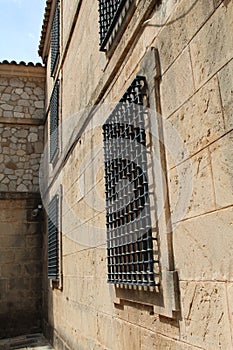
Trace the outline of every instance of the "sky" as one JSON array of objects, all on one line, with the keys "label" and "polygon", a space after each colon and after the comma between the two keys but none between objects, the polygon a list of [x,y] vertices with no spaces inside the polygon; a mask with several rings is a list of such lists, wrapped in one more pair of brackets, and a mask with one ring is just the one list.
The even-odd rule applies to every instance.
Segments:
[{"label": "sky", "polygon": [[38,63],[36,62],[42,62],[40,57],[38,55],[38,49],[44,15],[46,0],[0,0],[0,63],[4,60],[12,61],[13,60],[19,63],[21,61]]}]

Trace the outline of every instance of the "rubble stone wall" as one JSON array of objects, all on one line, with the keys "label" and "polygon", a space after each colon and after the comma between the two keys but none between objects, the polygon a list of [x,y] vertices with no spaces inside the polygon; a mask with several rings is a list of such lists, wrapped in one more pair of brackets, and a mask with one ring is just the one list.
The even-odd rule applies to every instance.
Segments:
[{"label": "rubble stone wall", "polygon": [[39,188],[39,179],[38,177],[41,154],[43,151],[43,126],[17,125],[13,126],[0,123],[0,191],[9,192],[38,192]]},{"label": "rubble stone wall", "polygon": [[0,92],[1,96],[0,103],[0,117],[13,118],[43,119],[44,115],[44,82],[37,79],[30,79],[22,77],[0,77]]},{"label": "rubble stone wall", "polygon": [[[43,149],[43,129],[44,107],[45,92],[44,91],[44,79],[41,74],[42,67],[30,67],[39,71],[39,76],[30,76],[30,72],[25,69],[24,76],[17,77],[17,71],[9,71],[9,65],[0,65],[0,192],[38,192],[39,188],[38,173],[41,156]],[[14,69],[21,67],[16,65]]]},{"label": "rubble stone wall", "polygon": [[44,95],[45,78],[43,67],[31,67],[20,64],[2,64],[0,66],[0,243],[0,338],[41,331],[42,248],[43,230],[43,211],[35,211],[41,203],[38,176],[41,155],[43,151]]}]

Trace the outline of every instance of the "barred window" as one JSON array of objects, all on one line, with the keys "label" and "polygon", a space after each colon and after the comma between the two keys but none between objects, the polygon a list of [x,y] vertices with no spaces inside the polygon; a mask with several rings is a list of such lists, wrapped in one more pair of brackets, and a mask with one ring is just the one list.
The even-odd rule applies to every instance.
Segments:
[{"label": "barred window", "polygon": [[58,279],[59,271],[59,246],[58,244],[59,240],[58,233],[58,224],[59,226],[58,219],[59,221],[58,214],[58,210],[59,198],[56,194],[50,202],[48,208],[48,278],[51,279],[56,280]]},{"label": "barred window", "polygon": [[134,0],[99,0],[99,8],[100,40],[100,51],[104,51],[110,46],[112,42],[115,38],[116,34],[121,29],[130,7],[133,4]]},{"label": "barred window", "polygon": [[54,157],[58,154],[59,146],[59,141],[58,139],[59,135],[58,131],[59,119],[59,80],[57,80],[54,87],[51,97],[50,102],[50,162],[51,162],[56,158]]},{"label": "barred window", "polygon": [[55,75],[54,74],[55,69],[57,65],[58,59],[60,52],[60,11],[59,0],[56,0],[56,6],[52,24],[51,33],[51,76]]},{"label": "barred window", "polygon": [[107,238],[108,278],[108,283],[119,284],[149,286],[158,286],[157,271],[154,266],[159,264],[154,255],[154,245],[157,238],[153,236],[151,225],[151,214],[148,181],[147,161],[146,136],[144,119],[146,111],[143,105],[145,100],[146,88],[146,79],[142,76],[137,76],[103,126],[105,166],[106,210]]}]

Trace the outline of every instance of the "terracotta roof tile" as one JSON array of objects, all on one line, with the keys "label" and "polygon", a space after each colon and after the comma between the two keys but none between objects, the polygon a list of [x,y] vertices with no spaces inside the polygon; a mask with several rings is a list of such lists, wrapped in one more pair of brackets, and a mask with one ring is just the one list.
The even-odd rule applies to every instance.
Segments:
[{"label": "terracotta roof tile", "polygon": [[42,67],[44,66],[40,63],[36,63],[30,62],[27,63],[23,61],[21,61],[18,63],[15,61],[14,60],[10,62],[7,60],[2,60],[4,61],[0,62],[0,65],[4,64],[11,65],[15,65],[19,66],[20,65],[27,66]]},{"label": "terracotta roof tile", "polygon": [[50,15],[52,2],[55,0],[47,0],[46,3],[44,16],[43,23],[42,27],[40,40],[38,52],[39,56],[41,56],[42,57],[44,45],[45,43],[46,34],[48,26],[49,19]]}]

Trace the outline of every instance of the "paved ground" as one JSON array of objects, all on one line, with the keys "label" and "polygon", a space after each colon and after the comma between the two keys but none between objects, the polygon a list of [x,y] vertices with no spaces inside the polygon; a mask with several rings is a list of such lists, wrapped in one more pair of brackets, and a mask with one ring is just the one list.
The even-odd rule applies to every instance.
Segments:
[{"label": "paved ground", "polygon": [[5,339],[0,340],[0,350],[50,350],[54,350],[54,349],[47,341],[43,336],[42,334],[31,334],[33,335],[28,335],[16,337],[15,338]]}]

